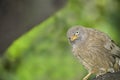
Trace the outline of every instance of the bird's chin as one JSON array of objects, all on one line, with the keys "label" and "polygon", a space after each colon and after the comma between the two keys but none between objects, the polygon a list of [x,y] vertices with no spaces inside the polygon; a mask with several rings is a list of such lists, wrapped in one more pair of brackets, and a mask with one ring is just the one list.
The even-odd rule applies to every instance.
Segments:
[{"label": "bird's chin", "polygon": [[76,42],[80,40],[77,39],[73,41],[71,41],[69,42],[73,45],[74,44],[76,44]]},{"label": "bird's chin", "polygon": [[70,43],[72,46],[75,45],[75,41],[70,41]]}]

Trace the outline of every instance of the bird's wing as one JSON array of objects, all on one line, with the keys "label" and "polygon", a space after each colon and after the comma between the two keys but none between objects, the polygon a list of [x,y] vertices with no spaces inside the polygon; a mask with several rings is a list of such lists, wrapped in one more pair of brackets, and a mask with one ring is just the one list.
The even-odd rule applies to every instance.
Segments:
[{"label": "bird's wing", "polygon": [[112,53],[115,57],[116,56],[120,58],[120,49],[115,43],[113,40],[109,39],[110,40],[106,41],[105,45],[103,46],[111,52],[111,55]]},{"label": "bird's wing", "polygon": [[[92,32],[93,32],[93,35],[96,35],[96,38],[99,38],[97,39],[99,41],[101,40],[100,44],[101,43],[101,46],[104,46],[105,49],[107,50],[110,54],[112,54],[113,56],[116,56],[120,58],[120,47],[118,45],[115,44],[115,42],[106,33],[101,32],[95,29],[91,29]],[[98,36],[100,36],[98,37]],[[101,42],[102,42],[102,43]]]}]

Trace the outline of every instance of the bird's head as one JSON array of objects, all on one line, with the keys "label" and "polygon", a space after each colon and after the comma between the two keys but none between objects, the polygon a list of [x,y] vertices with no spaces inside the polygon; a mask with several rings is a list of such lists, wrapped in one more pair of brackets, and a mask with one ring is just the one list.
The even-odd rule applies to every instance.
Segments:
[{"label": "bird's head", "polygon": [[70,43],[71,44],[78,44],[82,42],[86,39],[86,28],[79,26],[75,26],[71,28],[67,31],[67,36],[68,40]]}]

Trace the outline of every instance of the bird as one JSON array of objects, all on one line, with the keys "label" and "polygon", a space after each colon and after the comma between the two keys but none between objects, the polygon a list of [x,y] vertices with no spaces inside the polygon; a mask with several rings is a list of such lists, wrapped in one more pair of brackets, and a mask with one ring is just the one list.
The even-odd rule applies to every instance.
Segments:
[{"label": "bird", "polygon": [[97,76],[95,77],[102,75],[103,75],[110,72],[110,73],[114,73],[115,72],[120,71],[120,49],[118,45],[105,33],[96,29],[92,28],[85,27],[80,25],[75,25],[77,26],[74,26],[69,29],[68,29],[67,33],[67,37],[68,41],[72,47],[72,51],[74,56],[78,59],[83,66],[87,69],[88,73],[83,79],[84,80],[88,80],[91,75],[94,74]]}]

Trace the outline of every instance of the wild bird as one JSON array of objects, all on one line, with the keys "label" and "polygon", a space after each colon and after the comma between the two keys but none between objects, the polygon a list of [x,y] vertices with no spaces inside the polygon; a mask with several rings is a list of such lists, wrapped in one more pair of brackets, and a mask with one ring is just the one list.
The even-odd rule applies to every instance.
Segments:
[{"label": "wild bird", "polygon": [[95,29],[82,27],[83,26],[75,26],[71,28],[70,28],[67,33],[67,37],[70,44],[71,44],[73,53],[78,59],[85,67],[88,71],[88,74],[82,79],[84,80],[88,80],[88,78],[89,78],[91,74],[96,74],[96,77],[100,75],[106,74],[108,72],[116,72],[120,70],[120,49],[107,34],[102,32]]}]

